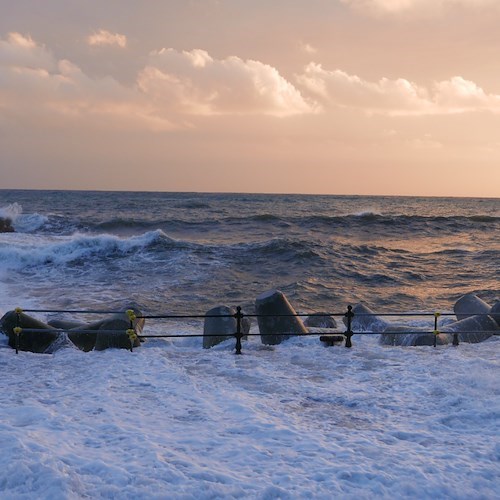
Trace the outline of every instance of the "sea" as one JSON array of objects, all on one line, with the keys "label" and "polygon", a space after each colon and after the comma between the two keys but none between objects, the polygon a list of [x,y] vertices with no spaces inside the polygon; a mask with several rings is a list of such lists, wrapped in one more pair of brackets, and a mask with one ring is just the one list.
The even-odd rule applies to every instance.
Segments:
[{"label": "sea", "polygon": [[[381,346],[376,335],[353,335],[353,347],[325,347],[315,335],[293,337],[275,346],[262,345],[255,320],[239,357],[233,337],[209,349],[202,349],[203,314],[216,305],[240,306],[251,314],[257,296],[271,289],[280,289],[299,313],[323,312],[343,313],[347,306],[361,301],[378,313],[452,311],[455,300],[471,291],[492,305],[499,297],[500,199],[173,193],[93,192],[0,190],[0,217],[11,217],[16,232],[0,234],[0,314],[19,306],[44,321],[55,316],[93,321],[93,311],[121,310],[133,301],[148,315],[172,315],[176,318],[146,318],[144,335],[181,335],[177,337],[148,338],[139,348],[84,352],[69,345],[48,354],[14,351],[0,334],[0,497],[7,500],[154,499],[168,500],[243,499],[260,500],[333,499],[500,499],[500,436],[499,335],[480,343],[436,346]],[[416,316],[403,319],[421,322],[429,318]]]},{"label": "sea", "polygon": [[34,307],[42,309],[114,309],[133,302],[148,314],[202,314],[216,305],[240,306],[251,313],[257,295],[272,289],[280,289],[299,312],[343,312],[349,304],[363,302],[377,312],[452,310],[454,302],[464,293],[475,292],[487,302],[497,301],[500,291],[500,199],[392,197],[136,192],[0,190],[0,217],[11,217],[16,232],[0,234],[0,313],[12,307]]}]

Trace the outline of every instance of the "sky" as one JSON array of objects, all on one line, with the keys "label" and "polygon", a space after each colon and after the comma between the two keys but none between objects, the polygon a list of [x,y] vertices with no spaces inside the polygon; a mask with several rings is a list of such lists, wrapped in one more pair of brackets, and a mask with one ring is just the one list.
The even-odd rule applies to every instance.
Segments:
[{"label": "sky", "polygon": [[100,1],[90,0],[0,0],[0,188],[347,194],[500,197],[500,0],[114,0]]}]

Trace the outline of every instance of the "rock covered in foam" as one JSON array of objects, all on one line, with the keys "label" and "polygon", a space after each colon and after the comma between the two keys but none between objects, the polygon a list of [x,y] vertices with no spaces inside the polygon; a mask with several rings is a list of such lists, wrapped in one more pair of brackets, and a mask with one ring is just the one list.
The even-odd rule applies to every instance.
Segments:
[{"label": "rock covered in foam", "polygon": [[12,221],[10,218],[6,217],[0,217],[0,233],[12,232],[16,232],[13,226],[12,225]]}]

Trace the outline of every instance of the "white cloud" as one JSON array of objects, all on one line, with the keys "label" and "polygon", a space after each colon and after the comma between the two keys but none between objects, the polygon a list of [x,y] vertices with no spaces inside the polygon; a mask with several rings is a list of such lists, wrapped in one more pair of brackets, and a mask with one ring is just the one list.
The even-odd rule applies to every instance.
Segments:
[{"label": "white cloud", "polygon": [[180,52],[173,49],[164,49],[151,53],[147,67],[138,76],[138,84],[141,90],[160,104],[175,106],[179,112],[190,114],[215,115],[220,114],[261,114],[283,117],[315,111],[314,106],[308,103],[297,89],[281,75],[274,67],[255,60],[243,60],[235,56],[220,60],[214,59],[206,52],[200,49]]},{"label": "white cloud", "polygon": [[327,103],[344,107],[358,108],[372,112],[384,112],[390,114],[404,114],[419,113],[428,108],[431,104],[428,99],[426,90],[405,79],[390,80],[384,77],[377,82],[366,81],[355,75],[351,75],[338,69],[333,71],[325,70],[320,64],[311,63],[306,66],[304,74],[297,77],[299,82]]},{"label": "white cloud", "polygon": [[187,126],[193,115],[268,115],[281,117],[312,112],[313,108],[293,85],[281,76],[275,68],[257,61],[244,61],[238,57],[216,60],[203,50],[180,52],[170,49],[152,53],[147,66],[138,74],[136,85],[126,86],[111,77],[95,78],[88,76],[80,67],[67,60],[57,60],[50,51],[29,37],[14,33],[5,40],[0,40],[0,115],[17,116],[32,120],[37,116],[52,123],[60,123],[66,119],[117,127],[140,128],[158,131]]},{"label": "white cloud", "polygon": [[127,39],[125,35],[120,34],[116,33],[112,33],[106,30],[101,29],[101,30],[88,36],[87,41],[89,45],[94,46],[117,46],[125,49],[127,43]]},{"label": "white cloud", "polygon": [[0,39],[0,66],[9,67],[42,68],[47,70],[51,70],[56,67],[56,62],[52,55],[42,46],[35,43],[30,37],[16,32],[8,33],[7,40]]},{"label": "white cloud", "polygon": [[460,76],[455,76],[448,80],[436,82],[430,90],[403,78],[395,79],[382,78],[374,82],[368,81],[340,70],[325,70],[320,64],[310,63],[305,69],[303,74],[297,77],[298,82],[323,101],[324,105],[361,109],[367,112],[391,115],[409,115],[448,114],[481,111],[500,113],[500,95],[492,94],[486,94],[484,90],[475,83]]},{"label": "white cloud", "polygon": [[498,0],[340,0],[356,9],[370,13],[392,13],[394,14],[408,12],[424,12],[429,14],[436,13],[441,13],[449,8],[456,7],[471,8],[498,7],[500,3]]},{"label": "white cloud", "polygon": [[305,53],[310,55],[315,54],[318,52],[317,48],[308,43],[304,42],[300,42],[299,47],[301,52]]},{"label": "white cloud", "polygon": [[0,40],[0,112],[27,118],[31,120],[37,117],[52,123],[56,117],[75,118],[81,120],[96,118],[92,123],[99,124],[101,119],[106,119],[108,126],[112,121],[115,127],[135,127],[162,130],[172,129],[173,125],[167,117],[157,114],[155,110],[136,89],[125,87],[111,77],[94,79],[86,75],[79,67],[67,60],[57,60],[46,48],[19,34],[12,34],[5,40]]}]

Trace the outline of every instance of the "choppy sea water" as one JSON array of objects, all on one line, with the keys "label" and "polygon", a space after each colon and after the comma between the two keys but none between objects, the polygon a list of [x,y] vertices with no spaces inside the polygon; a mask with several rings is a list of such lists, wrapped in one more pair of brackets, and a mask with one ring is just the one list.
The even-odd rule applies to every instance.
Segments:
[{"label": "choppy sea water", "polygon": [[[355,336],[353,349],[323,347],[314,336],[292,338],[277,346],[263,346],[255,336],[244,343],[243,356],[233,356],[234,338],[205,351],[199,338],[150,339],[139,349],[84,352],[69,348],[45,355],[0,348],[0,444],[0,490],[5,498],[181,498],[185,499],[234,498],[268,499],[317,498],[419,498],[487,499],[500,497],[500,469],[498,359],[499,336],[478,344],[461,343],[458,348],[381,346],[374,336]],[[281,288],[300,312],[344,310],[346,304],[362,300],[378,312],[450,310],[460,294],[473,291],[492,304],[499,295],[499,246],[500,200],[191,194],[0,191],[0,217],[11,216],[18,232],[0,234],[0,314],[16,306],[46,309],[114,308],[134,299],[149,313],[202,313],[221,302],[251,309],[257,295],[270,288]],[[201,333],[199,321],[178,322],[175,333]],[[159,334],[164,325],[147,319],[145,332]]]},{"label": "choppy sea water", "polygon": [[282,289],[297,310],[304,312],[324,311],[341,312],[350,303],[362,301],[379,312],[450,310],[455,300],[467,292],[476,292],[486,301],[494,302],[499,296],[500,258],[500,199],[228,194],[40,191],[0,190],[0,216],[12,217],[16,232],[0,234],[0,312],[16,306],[34,306],[46,309],[114,308],[132,300],[149,313],[203,314],[208,309],[218,304],[239,305],[251,311],[257,295],[271,288]]}]

